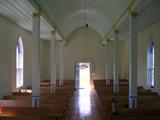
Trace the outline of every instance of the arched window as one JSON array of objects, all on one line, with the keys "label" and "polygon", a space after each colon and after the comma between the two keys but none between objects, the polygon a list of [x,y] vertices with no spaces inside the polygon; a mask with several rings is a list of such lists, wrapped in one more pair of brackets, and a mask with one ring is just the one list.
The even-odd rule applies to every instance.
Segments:
[{"label": "arched window", "polygon": [[19,37],[16,47],[16,88],[22,87],[23,85],[23,46],[22,37]]},{"label": "arched window", "polygon": [[154,66],[155,54],[154,43],[153,42],[149,42],[149,44],[147,50],[147,85],[149,89],[153,88],[154,86]]}]

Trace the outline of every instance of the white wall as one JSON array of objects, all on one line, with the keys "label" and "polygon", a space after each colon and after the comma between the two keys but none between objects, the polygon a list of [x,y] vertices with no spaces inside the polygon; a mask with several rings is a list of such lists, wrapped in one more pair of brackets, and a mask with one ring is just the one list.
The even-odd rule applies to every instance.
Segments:
[{"label": "white wall", "polygon": [[11,92],[12,89],[15,89],[16,77],[16,56],[16,44],[18,40],[19,37],[21,36],[23,40],[24,52],[24,82],[25,86],[27,86],[31,84],[31,68],[30,64],[31,60],[31,54],[30,56],[31,50],[31,34],[22,29],[13,23],[4,18],[0,16],[0,97]]},{"label": "white wall", "polygon": [[106,62],[105,60],[106,66],[106,79],[113,79],[113,53],[114,55],[113,50],[113,41],[108,41],[105,46],[106,48],[105,49],[106,53],[105,57],[106,55]]},{"label": "white wall", "polygon": [[[15,24],[11,22],[5,18],[1,16],[0,17],[0,98],[4,95],[11,94],[11,91],[16,89],[16,45],[19,37],[21,36],[23,41],[24,51],[24,87],[31,86],[32,82],[31,81],[31,55],[32,51],[31,50],[31,46],[32,34],[26,31]],[[41,79],[48,79],[49,73],[47,70],[48,70],[49,66],[49,54],[50,54],[48,50],[49,49],[48,44],[50,43],[43,41],[45,40],[41,40],[41,47],[40,45],[41,53],[41,61],[43,61],[43,63],[48,63],[44,66],[41,62],[41,67],[43,70],[43,72],[41,76]],[[47,78],[46,76],[47,74]]]},{"label": "white wall", "polygon": [[[144,86],[142,87],[147,88],[147,54],[147,48],[149,40],[152,40],[154,42],[155,48],[155,86],[152,90],[159,93],[160,95],[160,67],[159,69],[160,63],[160,22],[158,22],[148,27],[144,30],[142,32],[138,33],[138,67],[137,71],[138,75],[138,80],[137,82],[138,86]],[[129,68],[128,59],[128,54],[129,56],[128,49],[128,40],[121,42],[121,71],[121,78],[123,78],[126,73],[126,77],[127,76]],[[122,60],[123,56],[125,58]]]},{"label": "white wall", "polygon": [[[72,33],[68,39],[69,40],[69,44],[68,45],[64,47],[64,79],[69,80],[73,80],[74,78],[74,63],[77,62],[89,62],[91,63],[92,71],[96,73],[95,74],[92,78],[93,79],[105,79],[105,75],[106,69],[105,70],[106,60],[106,46],[102,46],[101,42],[102,38],[93,29],[89,28],[88,29],[86,33],[86,28],[79,28]],[[41,47],[41,79],[50,79],[50,42],[43,41]],[[121,53],[120,62],[120,78],[122,79],[126,79],[128,72],[128,50],[127,52],[128,46],[128,41],[126,40],[120,40],[120,55]],[[111,40],[110,42],[106,44],[109,44],[109,48],[110,56],[107,56],[111,58],[109,76],[110,79],[114,78],[113,77],[113,65],[112,67],[113,59],[113,44]],[[59,43],[57,40],[56,44],[57,70],[57,79],[59,79],[59,62],[58,64],[59,58]],[[95,67],[95,71],[93,70],[94,68],[92,67]]]},{"label": "white wall", "polygon": [[[119,78],[122,79],[128,79],[128,50],[127,52],[128,46],[128,41],[126,40],[119,40],[119,44],[120,48],[119,46],[120,61],[119,72],[120,72],[119,74]],[[114,53],[113,50],[114,52],[113,45],[113,41],[107,42],[108,45],[107,45],[109,49],[109,56],[105,56],[107,57],[111,57],[108,59],[109,70],[107,74],[107,79],[113,79],[113,75],[114,73],[113,68],[113,64],[114,60],[113,62]]]},{"label": "white wall", "polygon": [[128,54],[128,41],[126,40],[120,40],[120,77],[119,75],[120,79],[128,79],[128,69],[129,71],[128,67],[129,63],[128,58],[129,57]]},{"label": "white wall", "polygon": [[[6,94],[11,93],[11,90],[15,88],[15,79],[16,71],[15,67],[16,67],[15,63],[16,44],[20,35],[23,39],[24,51],[24,82],[25,86],[31,86],[31,33],[24,30],[13,23],[4,18],[0,16],[0,97]],[[64,49],[64,57],[65,61],[64,72],[64,79],[74,80],[74,62],[91,62],[91,66],[95,65],[95,74],[92,79],[105,79],[105,71],[106,51],[105,47],[100,44],[102,39],[99,34],[92,29],[88,28],[87,32],[85,28],[79,28],[72,33],[68,39],[70,41],[68,45]],[[150,37],[153,40],[155,45],[155,86],[152,91],[160,91],[160,67],[159,69],[160,63],[160,33],[159,35],[160,27],[160,22],[159,22],[152,25],[146,29],[138,35],[138,71],[137,69],[138,75],[138,85],[146,86],[146,82],[147,54],[147,44]],[[46,79],[50,79],[50,42],[41,40],[40,52],[41,74],[41,78],[42,80]],[[120,42],[120,50],[121,56],[120,61],[121,65],[120,66],[120,78],[126,78],[128,71],[128,41],[124,40]],[[57,50],[57,63],[58,61],[58,48]],[[110,53],[113,53],[112,49]],[[56,46],[58,47],[58,43]],[[58,69],[57,74],[58,76]]]},{"label": "white wall", "polygon": [[80,28],[76,30],[70,35],[70,36],[68,40],[70,41],[68,45],[64,48],[64,57],[65,61],[64,72],[64,78],[69,80],[73,80],[74,78],[74,66],[75,62],[89,62],[91,63],[91,67],[95,66],[95,74],[93,77],[93,79],[104,79],[105,77],[105,47],[101,45],[101,41],[102,39],[99,34],[92,29],[90,28]]},{"label": "white wall", "polygon": [[153,40],[155,47],[155,88],[154,86],[153,91],[159,92],[160,93],[159,89],[160,87],[160,66],[159,68],[160,64],[160,22],[156,23],[152,25],[146,29],[138,35],[138,85],[141,85],[145,87],[146,89],[147,77],[147,48],[148,42],[150,39]]},{"label": "white wall", "polygon": [[40,46],[40,61],[41,67],[40,65],[41,73],[40,71],[41,74],[41,78],[40,76],[41,80],[50,80],[50,41],[42,40],[41,39]]}]

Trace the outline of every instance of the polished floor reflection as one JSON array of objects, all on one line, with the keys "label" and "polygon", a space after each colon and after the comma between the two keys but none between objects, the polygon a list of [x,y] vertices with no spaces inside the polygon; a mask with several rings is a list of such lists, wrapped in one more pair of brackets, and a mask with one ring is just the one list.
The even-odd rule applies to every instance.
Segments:
[{"label": "polished floor reflection", "polygon": [[70,107],[69,105],[69,110],[67,111],[65,120],[105,120],[103,114],[104,116],[103,112],[100,100],[99,100],[98,96],[95,91],[94,89],[78,89],[74,94],[71,100]]},{"label": "polished floor reflection", "polygon": [[79,90],[79,95],[78,104],[79,110],[81,115],[85,116],[90,114],[91,110],[91,106],[90,91],[87,89],[83,89]]}]

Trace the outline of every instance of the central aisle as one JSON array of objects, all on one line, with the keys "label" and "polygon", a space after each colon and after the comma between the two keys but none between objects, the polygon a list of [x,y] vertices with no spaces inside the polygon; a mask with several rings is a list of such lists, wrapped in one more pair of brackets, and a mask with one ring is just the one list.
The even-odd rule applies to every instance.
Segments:
[{"label": "central aisle", "polygon": [[106,120],[104,116],[104,112],[103,114],[101,103],[99,99],[97,94],[94,89],[88,90],[90,89],[79,89],[77,90],[76,90],[72,98],[69,106],[69,110],[67,111],[65,120]]}]

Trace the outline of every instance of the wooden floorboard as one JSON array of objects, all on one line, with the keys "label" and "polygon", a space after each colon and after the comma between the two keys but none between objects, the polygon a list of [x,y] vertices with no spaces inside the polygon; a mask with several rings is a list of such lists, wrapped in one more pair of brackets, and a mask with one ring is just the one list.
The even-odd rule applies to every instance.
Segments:
[{"label": "wooden floorboard", "polygon": [[73,96],[71,100],[69,105],[69,109],[66,113],[65,118],[65,120],[106,120],[105,117],[104,113],[102,109],[104,107],[100,106],[102,105],[96,92],[94,89],[90,90],[80,89],[75,91]]}]

